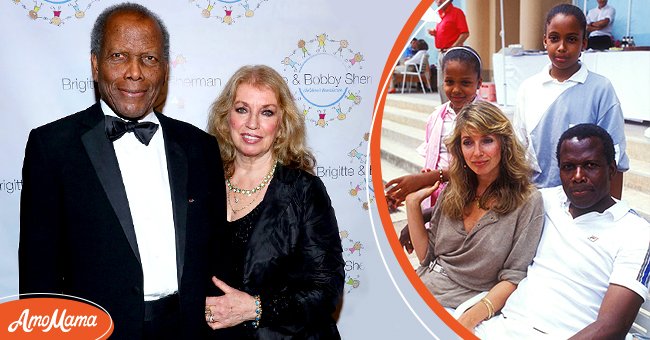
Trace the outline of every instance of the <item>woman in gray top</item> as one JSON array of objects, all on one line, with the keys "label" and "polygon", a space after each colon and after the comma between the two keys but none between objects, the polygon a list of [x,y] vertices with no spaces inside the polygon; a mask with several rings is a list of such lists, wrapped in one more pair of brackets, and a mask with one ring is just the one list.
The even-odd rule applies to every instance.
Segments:
[{"label": "woman in gray top", "polygon": [[449,169],[450,182],[434,206],[429,229],[425,228],[419,203],[436,189],[439,184],[414,192],[406,197],[408,225],[414,249],[421,263],[418,273],[425,284],[444,308],[455,309],[462,303],[484,292],[488,293],[458,317],[459,322],[471,330],[483,320],[490,318],[502,308],[506,300],[526,274],[527,267],[531,262],[541,235],[544,217],[541,195],[529,181],[530,169],[525,157],[525,150],[516,138],[510,121],[498,108],[487,102],[480,101],[465,106],[458,114],[453,132],[446,141],[446,146],[453,157]]}]

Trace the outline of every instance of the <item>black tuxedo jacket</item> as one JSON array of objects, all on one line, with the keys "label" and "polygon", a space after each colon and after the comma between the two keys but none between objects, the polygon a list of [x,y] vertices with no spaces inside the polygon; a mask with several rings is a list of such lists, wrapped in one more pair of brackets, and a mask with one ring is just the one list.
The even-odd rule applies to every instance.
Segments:
[{"label": "black tuxedo jacket", "polygon": [[[63,293],[88,299],[104,307],[112,317],[115,327],[112,339],[141,339],[144,312],[143,275],[133,223],[126,194],[116,156],[112,144],[105,135],[104,116],[98,103],[87,109],[31,131],[27,144],[23,168],[23,187],[21,199],[19,261],[19,280],[20,293]],[[196,338],[207,329],[204,319],[204,303],[210,276],[209,255],[214,252],[215,231],[225,220],[225,193],[223,170],[216,140],[196,127],[156,113],[163,131],[172,198],[175,229],[180,306],[182,318],[181,331],[190,339]]]}]

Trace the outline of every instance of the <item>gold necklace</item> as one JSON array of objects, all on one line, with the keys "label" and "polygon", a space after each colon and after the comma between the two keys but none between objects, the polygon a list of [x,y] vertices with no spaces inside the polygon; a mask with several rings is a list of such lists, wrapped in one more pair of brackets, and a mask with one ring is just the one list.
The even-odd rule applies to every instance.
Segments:
[{"label": "gold necklace", "polygon": [[[240,193],[245,195],[250,196],[258,192],[266,186],[272,177],[277,165],[277,160],[268,173],[263,177],[261,182],[256,186],[252,189],[243,189],[235,187],[230,181],[230,177],[226,179],[226,183],[228,190],[234,193]],[[235,203],[240,202],[235,196]]]},{"label": "gold necklace", "polygon": [[235,192],[232,192],[233,198],[231,201],[230,196],[230,191],[228,196],[227,194],[227,199],[229,207],[233,214],[235,214],[239,212],[240,211],[244,210],[249,207],[252,203],[256,201],[259,195],[260,191],[257,191],[255,195],[251,201],[243,206],[239,208],[235,208],[232,202],[234,200],[236,204],[240,201],[235,197]]},{"label": "gold necklace", "polygon": [[482,196],[483,195],[475,195],[474,199],[473,200],[475,201],[478,208],[481,208],[480,200]]},{"label": "gold necklace", "polygon": [[[268,173],[265,175],[260,184],[258,184],[255,188],[251,189],[243,189],[233,186],[229,179],[226,179],[226,182],[228,189],[227,201],[231,211],[234,214],[246,209],[255,202],[258,198],[261,191],[269,182],[272,178],[277,165],[277,160]],[[254,195],[254,197],[246,204],[239,208],[235,208],[232,202],[233,200],[236,205],[241,201],[237,196],[237,194],[241,194],[245,195],[249,197]],[[229,197],[232,192],[232,199]]]}]

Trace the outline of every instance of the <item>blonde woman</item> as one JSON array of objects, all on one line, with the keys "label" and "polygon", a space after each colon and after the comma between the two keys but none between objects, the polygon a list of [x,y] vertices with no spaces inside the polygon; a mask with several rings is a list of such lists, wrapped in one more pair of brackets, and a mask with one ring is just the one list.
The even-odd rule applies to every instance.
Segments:
[{"label": "blonde woman", "polygon": [[461,324],[471,329],[500,310],[509,296],[524,277],[537,248],[543,224],[543,205],[540,193],[531,184],[529,178],[531,172],[525,158],[525,151],[514,135],[511,123],[498,108],[487,102],[478,101],[465,106],[458,114],[453,132],[446,141],[446,145],[452,156],[449,171],[449,183],[434,206],[429,230],[425,229],[420,207],[420,203],[434,191],[438,185],[420,190],[407,196],[406,201],[408,224],[414,249],[421,263],[418,273],[425,284],[441,304],[450,311],[468,308],[457,315]]},{"label": "blonde woman", "polygon": [[304,120],[297,109],[285,80],[274,70],[266,65],[244,66],[235,72],[211,108],[208,129],[219,141],[227,189],[227,222],[223,232],[220,256],[229,256],[233,271],[229,277],[213,278],[214,283],[225,295],[206,298],[206,320],[212,329],[228,328],[238,332],[236,338],[274,339],[279,338],[313,339],[318,338],[336,339],[340,337],[332,315],[342,295],[344,276],[341,244],[335,215],[328,195],[322,181],[312,173],[316,160],[306,146]]}]

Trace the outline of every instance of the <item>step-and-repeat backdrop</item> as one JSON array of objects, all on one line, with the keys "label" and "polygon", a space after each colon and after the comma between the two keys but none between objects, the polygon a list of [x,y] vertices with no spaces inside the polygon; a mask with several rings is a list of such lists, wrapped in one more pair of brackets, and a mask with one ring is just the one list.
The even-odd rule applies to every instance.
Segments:
[{"label": "step-and-repeat backdrop", "polygon": [[[137,0],[160,15],[171,33],[171,61],[168,93],[163,113],[205,129],[208,108],[236,68],[246,64],[267,64],[279,71],[290,85],[307,122],[309,143],[318,158],[317,174],[325,182],[337,213],[346,264],[345,293],[338,324],[344,339],[354,339],[412,337],[449,339],[455,336],[422,301],[406,279],[390,250],[378,218],[373,194],[367,185],[369,135],[374,102],[382,70],[399,31],[418,4],[416,0],[399,1],[293,0]],[[83,109],[95,102],[95,91],[90,69],[89,34],[95,19],[102,10],[117,2],[112,0],[1,0],[0,68],[1,72],[0,111],[2,118],[0,143],[0,297],[18,294],[17,257],[22,163],[27,136],[31,129]],[[373,229],[371,217],[377,225]]]}]

